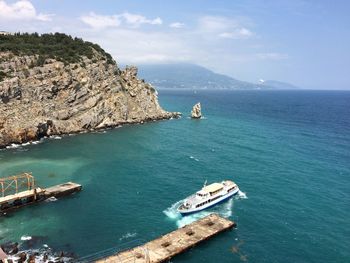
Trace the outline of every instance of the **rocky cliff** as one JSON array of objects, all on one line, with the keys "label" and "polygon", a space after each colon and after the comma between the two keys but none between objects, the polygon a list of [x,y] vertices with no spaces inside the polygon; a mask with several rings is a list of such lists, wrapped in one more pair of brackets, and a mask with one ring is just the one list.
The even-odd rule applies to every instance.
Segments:
[{"label": "rocky cliff", "polygon": [[63,62],[55,58],[44,57],[34,54],[29,55],[23,54],[15,54],[11,51],[0,51],[0,148],[13,143],[22,143],[38,139],[45,136],[65,134],[106,128],[129,123],[141,123],[145,121],[167,119],[178,116],[178,113],[167,112],[161,108],[158,102],[156,90],[149,84],[137,78],[137,67],[128,67],[124,70],[120,70],[115,62],[106,58],[105,54],[92,48],[94,54],[89,58],[83,55],[74,63]]}]

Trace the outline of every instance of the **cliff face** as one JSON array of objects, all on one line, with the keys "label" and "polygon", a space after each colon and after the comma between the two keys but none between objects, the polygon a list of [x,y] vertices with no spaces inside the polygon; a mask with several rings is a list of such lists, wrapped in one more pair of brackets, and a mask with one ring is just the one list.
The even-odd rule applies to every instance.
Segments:
[{"label": "cliff face", "polygon": [[106,128],[128,123],[139,123],[144,121],[166,119],[178,116],[178,113],[165,112],[159,105],[156,91],[152,86],[137,78],[137,69],[133,67],[128,67],[122,72],[115,63],[108,63],[104,55],[96,51],[92,58],[82,57],[80,62],[67,64],[53,59],[47,59],[37,67],[39,56],[35,55],[15,55],[10,52],[0,52],[0,148],[13,143],[22,143],[46,136],[80,132]]}]

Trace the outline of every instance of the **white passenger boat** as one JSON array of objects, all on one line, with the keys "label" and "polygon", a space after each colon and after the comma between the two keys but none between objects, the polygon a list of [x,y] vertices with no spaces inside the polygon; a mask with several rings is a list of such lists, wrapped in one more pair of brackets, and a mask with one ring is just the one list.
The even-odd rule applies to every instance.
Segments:
[{"label": "white passenger boat", "polygon": [[232,181],[227,180],[220,183],[213,183],[209,185],[204,185],[202,189],[195,194],[190,196],[185,199],[183,203],[179,206],[177,210],[183,215],[185,215],[197,212],[206,209],[215,205],[228,199],[239,192],[238,186]]}]

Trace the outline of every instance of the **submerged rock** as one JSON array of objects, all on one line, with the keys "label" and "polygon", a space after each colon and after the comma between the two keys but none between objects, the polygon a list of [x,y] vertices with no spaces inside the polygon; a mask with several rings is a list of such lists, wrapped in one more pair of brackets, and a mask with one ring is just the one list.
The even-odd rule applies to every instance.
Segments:
[{"label": "submerged rock", "polygon": [[201,118],[202,116],[201,109],[201,105],[199,102],[193,106],[191,113],[191,117],[197,119]]},{"label": "submerged rock", "polygon": [[12,255],[10,254],[15,254],[17,253],[19,249],[18,248],[19,244],[16,242],[9,242],[5,243],[0,245],[0,246],[4,253],[5,252],[7,254]]}]

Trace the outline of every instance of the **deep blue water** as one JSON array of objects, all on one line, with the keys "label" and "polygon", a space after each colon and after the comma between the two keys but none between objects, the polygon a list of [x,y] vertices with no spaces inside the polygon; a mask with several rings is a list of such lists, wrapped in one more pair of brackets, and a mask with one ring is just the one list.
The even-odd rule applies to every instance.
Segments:
[{"label": "deep blue water", "polygon": [[[246,195],[232,200],[210,210],[237,222],[237,229],[223,234],[173,259],[172,262],[350,262],[350,92],[338,91],[160,91],[160,103],[168,110],[184,112],[182,119],[148,123],[143,125],[127,126],[102,133],[95,133],[64,137],[60,140],[48,139],[39,144],[15,149],[0,151],[0,177],[31,170],[41,186],[48,186],[67,181],[73,181],[83,184],[84,190],[79,194],[53,202],[32,206],[0,218],[0,243],[6,240],[19,240],[22,235],[43,236],[43,242],[56,249],[74,251],[82,256],[113,247],[135,239],[148,240],[181,226],[207,214],[206,212],[183,218],[174,212],[176,203],[201,187],[206,179],[211,182],[227,179],[234,180]],[[199,101],[202,105],[204,120],[193,120],[187,118],[192,105]]]}]

